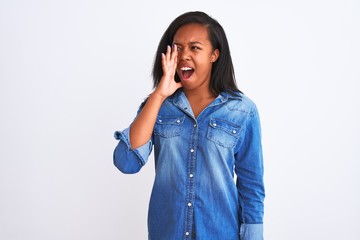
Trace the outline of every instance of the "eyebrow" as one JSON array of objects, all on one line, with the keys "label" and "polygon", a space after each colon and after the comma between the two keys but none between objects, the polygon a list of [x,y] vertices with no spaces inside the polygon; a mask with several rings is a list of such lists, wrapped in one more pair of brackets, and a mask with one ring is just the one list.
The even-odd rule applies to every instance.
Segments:
[{"label": "eyebrow", "polygon": [[199,42],[190,42],[190,44],[199,44],[203,45],[203,43]]},{"label": "eyebrow", "polygon": [[[195,41],[196,42],[190,42],[191,45],[197,44],[204,45],[203,43]],[[183,45],[182,44],[174,42],[173,44],[181,46],[179,45]]]}]

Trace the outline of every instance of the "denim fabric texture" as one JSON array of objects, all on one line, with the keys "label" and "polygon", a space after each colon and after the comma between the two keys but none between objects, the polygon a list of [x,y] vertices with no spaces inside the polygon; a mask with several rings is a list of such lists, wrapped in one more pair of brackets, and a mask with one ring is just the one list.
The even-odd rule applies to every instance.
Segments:
[{"label": "denim fabric texture", "polygon": [[132,150],[130,146],[129,128],[115,132],[115,138],[120,140],[114,151],[114,164],[122,173],[136,173],[145,165],[152,150],[154,148],[155,170],[155,179],[150,200],[148,216],[148,223],[149,239],[154,240],[188,239],[209,240],[263,240],[263,218],[265,193],[263,179],[263,163],[260,122],[256,106],[250,99],[241,93],[230,94],[223,92],[195,118],[185,94],[179,89],[175,94],[165,100],[158,114],[151,140],[139,148]]}]

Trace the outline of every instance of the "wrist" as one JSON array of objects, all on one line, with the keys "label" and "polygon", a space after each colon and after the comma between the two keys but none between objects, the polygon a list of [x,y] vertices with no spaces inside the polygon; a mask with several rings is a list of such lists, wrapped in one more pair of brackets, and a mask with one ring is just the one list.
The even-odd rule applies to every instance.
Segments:
[{"label": "wrist", "polygon": [[157,100],[162,102],[165,101],[165,100],[168,96],[164,94],[161,93],[155,89],[155,91],[153,91],[150,95],[151,98],[157,99]]}]

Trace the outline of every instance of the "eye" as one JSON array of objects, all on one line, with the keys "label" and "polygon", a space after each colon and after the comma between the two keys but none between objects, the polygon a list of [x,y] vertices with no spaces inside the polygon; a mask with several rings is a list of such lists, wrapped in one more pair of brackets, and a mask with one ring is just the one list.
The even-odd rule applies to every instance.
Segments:
[{"label": "eye", "polygon": [[181,47],[177,47],[177,51],[179,52],[183,49]]},{"label": "eye", "polygon": [[192,46],[191,49],[194,50],[199,50],[202,49],[197,46]]}]

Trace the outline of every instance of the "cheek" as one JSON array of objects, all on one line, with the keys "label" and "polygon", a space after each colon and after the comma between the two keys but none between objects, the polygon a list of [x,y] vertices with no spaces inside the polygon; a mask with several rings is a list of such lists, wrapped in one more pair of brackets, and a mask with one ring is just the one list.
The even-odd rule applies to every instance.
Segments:
[{"label": "cheek", "polygon": [[199,66],[200,69],[201,67],[202,71],[209,71],[211,68],[212,67],[211,60],[207,59],[204,59]]}]

